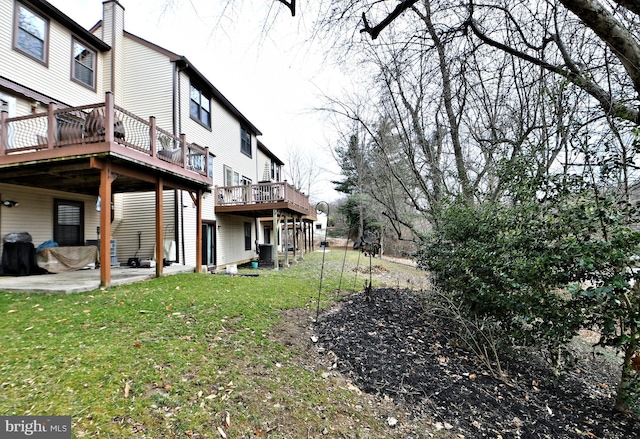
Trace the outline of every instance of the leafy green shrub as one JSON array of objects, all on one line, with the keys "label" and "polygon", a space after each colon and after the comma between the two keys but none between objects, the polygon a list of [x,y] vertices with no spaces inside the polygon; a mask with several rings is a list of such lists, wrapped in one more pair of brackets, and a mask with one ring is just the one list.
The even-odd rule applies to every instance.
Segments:
[{"label": "leafy green shrub", "polygon": [[631,361],[638,347],[638,323],[640,319],[640,295],[635,287],[634,260],[640,241],[640,234],[628,227],[631,211],[628,204],[614,202],[614,197],[606,197],[592,190],[578,178],[547,182],[547,190],[528,199],[520,196],[508,203],[494,202],[474,205],[456,201],[443,208],[438,217],[439,228],[426,238],[417,256],[419,267],[432,271],[437,287],[456,293],[467,317],[489,317],[498,323],[504,347],[532,346],[546,352],[553,371],[558,374],[563,347],[585,326],[595,327],[603,333],[599,344],[619,348],[625,353],[622,378],[618,395],[618,408],[624,409],[630,406],[629,396],[635,391]]}]

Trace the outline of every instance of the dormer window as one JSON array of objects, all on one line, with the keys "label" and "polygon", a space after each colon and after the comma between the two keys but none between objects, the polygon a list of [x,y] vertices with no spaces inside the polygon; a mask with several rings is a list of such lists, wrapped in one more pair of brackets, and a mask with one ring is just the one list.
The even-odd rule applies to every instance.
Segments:
[{"label": "dormer window", "polygon": [[16,8],[14,22],[14,49],[46,65],[48,60],[48,45],[49,23],[45,18],[20,3],[16,3]]},{"label": "dormer window", "polygon": [[96,52],[80,42],[74,39],[72,40],[72,54],[73,58],[72,63],[72,79],[85,85],[92,89],[95,89],[96,56]]}]

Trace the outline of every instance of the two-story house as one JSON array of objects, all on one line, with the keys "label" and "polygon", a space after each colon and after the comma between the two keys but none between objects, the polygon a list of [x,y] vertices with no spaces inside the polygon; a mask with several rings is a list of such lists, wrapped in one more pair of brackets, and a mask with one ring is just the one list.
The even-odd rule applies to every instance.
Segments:
[{"label": "two-story house", "polygon": [[0,207],[0,237],[11,232],[29,232],[35,244],[51,240],[64,247],[82,246],[93,239],[99,241],[101,284],[110,285],[111,267],[150,258],[156,261],[156,274],[162,275],[162,261],[211,269],[257,259],[260,249],[276,252],[290,234],[279,235],[283,224],[294,231],[292,240],[307,242],[307,215],[312,214],[308,198],[281,180],[282,162],[256,139],[260,132],[188,59],[127,32],[124,28],[125,9],[117,0],[104,1],[102,19],[88,31],[44,0],[0,0],[0,199],[20,201],[16,208]]}]

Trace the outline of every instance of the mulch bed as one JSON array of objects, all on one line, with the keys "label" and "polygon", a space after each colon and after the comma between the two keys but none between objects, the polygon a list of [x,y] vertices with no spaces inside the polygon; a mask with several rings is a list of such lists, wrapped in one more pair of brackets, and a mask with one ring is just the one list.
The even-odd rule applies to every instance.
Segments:
[{"label": "mulch bed", "polygon": [[543,359],[522,354],[514,358],[502,358],[501,364],[506,377],[502,380],[492,376],[474,354],[459,346],[446,324],[426,316],[415,292],[386,288],[372,290],[369,302],[365,294],[360,293],[345,297],[339,307],[320,316],[315,326],[318,350],[322,355],[336,357],[336,368],[362,391],[393,399],[395,403],[414,418],[429,418],[432,424],[466,438],[490,437],[495,438],[640,438],[640,423],[613,410],[619,365],[599,356],[583,355],[560,377],[553,377]]}]

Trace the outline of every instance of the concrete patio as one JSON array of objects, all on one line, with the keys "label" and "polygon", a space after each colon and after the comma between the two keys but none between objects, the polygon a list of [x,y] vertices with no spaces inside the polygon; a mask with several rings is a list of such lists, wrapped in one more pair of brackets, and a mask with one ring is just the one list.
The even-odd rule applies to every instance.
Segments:
[{"label": "concrete patio", "polygon": [[[33,275],[25,276],[0,276],[0,291],[32,293],[39,293],[58,294],[84,292],[100,289],[100,270],[94,269],[86,269],[54,274]],[[111,274],[111,285],[114,286],[133,283],[155,278],[155,268],[131,268],[124,266],[122,267],[112,267]],[[194,273],[194,266],[175,265],[176,266],[163,267],[163,275],[169,275],[181,273]]]}]

